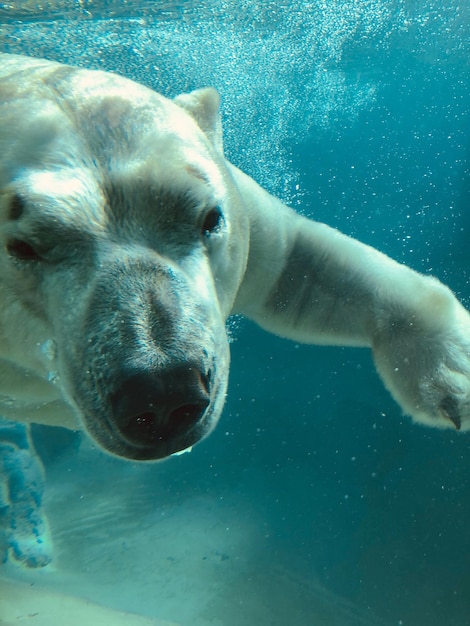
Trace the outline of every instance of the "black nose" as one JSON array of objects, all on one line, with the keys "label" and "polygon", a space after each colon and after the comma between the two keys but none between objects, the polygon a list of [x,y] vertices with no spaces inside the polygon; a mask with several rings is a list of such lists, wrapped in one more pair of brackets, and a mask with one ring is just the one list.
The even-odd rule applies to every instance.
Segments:
[{"label": "black nose", "polygon": [[126,378],[111,400],[111,404],[114,421],[119,431],[126,440],[133,445],[147,447],[163,442],[167,442],[185,435],[202,417],[210,402],[209,389],[209,373],[204,374],[196,367],[186,365],[155,372],[142,371],[135,372]]}]

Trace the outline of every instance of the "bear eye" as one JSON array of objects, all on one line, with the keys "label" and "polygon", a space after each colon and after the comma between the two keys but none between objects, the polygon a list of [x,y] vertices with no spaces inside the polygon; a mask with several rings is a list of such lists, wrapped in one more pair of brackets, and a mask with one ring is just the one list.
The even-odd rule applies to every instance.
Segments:
[{"label": "bear eye", "polygon": [[28,243],[22,240],[18,239],[12,239],[7,242],[6,249],[8,254],[12,257],[18,260],[28,262],[41,260],[40,254],[36,251],[34,247]]},{"label": "bear eye", "polygon": [[202,227],[202,235],[208,236],[220,230],[223,222],[223,216],[222,212],[219,207],[213,207],[206,215]]}]

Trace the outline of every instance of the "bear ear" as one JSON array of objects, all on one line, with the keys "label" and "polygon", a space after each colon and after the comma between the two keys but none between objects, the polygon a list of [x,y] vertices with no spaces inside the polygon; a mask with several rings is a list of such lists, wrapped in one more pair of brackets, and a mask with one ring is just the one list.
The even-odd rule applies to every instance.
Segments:
[{"label": "bear ear", "polygon": [[220,112],[220,105],[221,99],[220,95],[216,89],[210,87],[192,91],[192,92],[179,95],[173,100],[176,104],[190,113],[200,127],[210,140],[214,146],[219,152],[223,153],[223,147],[222,128]]}]

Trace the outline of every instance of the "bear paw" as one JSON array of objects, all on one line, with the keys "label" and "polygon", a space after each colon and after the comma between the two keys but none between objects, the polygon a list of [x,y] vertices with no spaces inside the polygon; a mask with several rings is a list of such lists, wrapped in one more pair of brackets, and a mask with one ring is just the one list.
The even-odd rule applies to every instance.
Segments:
[{"label": "bear paw", "polygon": [[43,567],[52,561],[52,548],[47,521],[43,515],[42,499],[44,486],[43,471],[40,461],[30,444],[27,429],[24,425],[18,425],[2,422],[0,426],[0,562],[5,562],[10,556],[20,563],[28,567]]},{"label": "bear paw", "polygon": [[422,375],[419,387],[419,399],[417,405],[418,411],[422,412],[421,421],[445,427],[452,426],[459,430],[465,431],[470,429],[470,328],[467,337],[458,337],[457,332],[451,336],[447,335],[442,338],[442,348],[436,350],[437,366]]},{"label": "bear paw", "polygon": [[28,535],[13,535],[8,543],[11,550],[11,554],[17,562],[29,568],[34,568],[43,567],[52,562],[52,549],[49,539],[43,536],[36,536],[35,532]]},{"label": "bear paw", "polygon": [[1,507],[0,524],[0,563],[5,563],[10,557],[24,566],[32,568],[43,567],[52,561],[52,544],[48,524],[42,513],[42,508],[37,508],[33,498],[19,503],[17,501]]},{"label": "bear paw", "polygon": [[374,354],[377,367],[386,385],[407,414],[411,415],[416,421],[432,426],[453,428],[464,431],[470,430],[470,315],[455,299],[445,287],[433,299],[423,303],[423,310],[420,314],[394,321],[374,344]]}]

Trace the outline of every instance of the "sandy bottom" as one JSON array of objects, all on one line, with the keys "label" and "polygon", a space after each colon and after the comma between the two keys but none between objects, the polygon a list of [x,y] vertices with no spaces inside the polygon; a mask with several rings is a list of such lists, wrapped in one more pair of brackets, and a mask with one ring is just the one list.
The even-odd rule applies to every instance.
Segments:
[{"label": "sandy bottom", "polygon": [[89,474],[86,478],[75,469],[64,467],[54,473],[54,480],[48,480],[47,508],[54,540],[54,562],[44,569],[30,571],[11,564],[3,569],[0,581],[0,622],[1,626],[26,623],[36,626],[103,626],[177,624],[184,626],[287,626],[377,626],[378,621],[359,613],[354,607],[329,593],[322,585],[289,569],[289,557],[273,547],[253,503],[249,504],[236,493],[225,493],[223,497],[186,491],[175,494],[173,488],[166,487],[159,474],[142,474],[123,464]]},{"label": "sandy bottom", "polygon": [[97,626],[101,625],[124,626],[171,626],[170,622],[145,618],[134,614],[115,611],[111,609],[97,605],[85,599],[52,592],[46,589],[32,587],[28,584],[0,579],[0,625],[5,626],[12,626],[22,623],[30,624],[36,626]]}]

